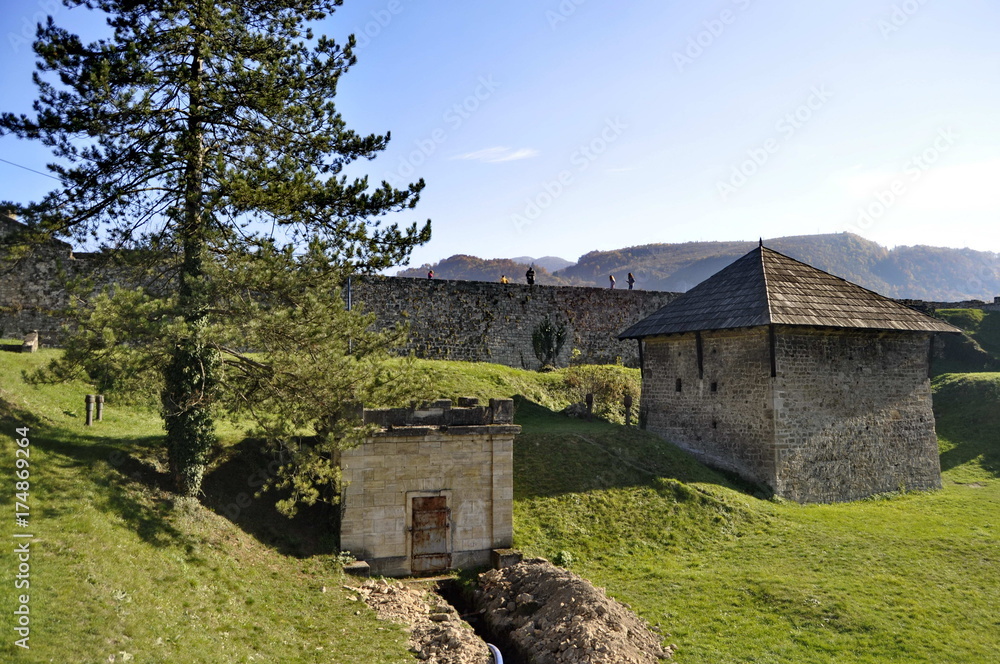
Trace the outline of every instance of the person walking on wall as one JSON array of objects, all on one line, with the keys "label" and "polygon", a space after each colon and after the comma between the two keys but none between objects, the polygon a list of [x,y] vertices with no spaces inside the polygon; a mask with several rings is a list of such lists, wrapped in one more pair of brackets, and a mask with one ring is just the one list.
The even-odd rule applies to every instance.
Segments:
[{"label": "person walking on wall", "polygon": [[427,278],[429,279],[433,279],[434,277],[434,273],[432,269],[430,269],[427,274]]},{"label": "person walking on wall", "polygon": [[535,275],[533,268],[533,266],[529,266],[529,268],[525,274],[527,283],[529,285],[534,285]]},{"label": "person walking on wall", "polygon": [[609,274],[610,289],[614,289],[615,287],[615,282],[616,284],[615,278],[613,274],[611,274],[610,276]]},{"label": "person walking on wall", "polygon": [[635,279],[632,273],[630,271],[627,276],[628,290],[633,290],[634,282],[635,284]]},{"label": "person walking on wall", "polygon": [[500,279],[500,283],[503,284],[508,284],[510,283],[508,278],[504,275],[502,275]]}]

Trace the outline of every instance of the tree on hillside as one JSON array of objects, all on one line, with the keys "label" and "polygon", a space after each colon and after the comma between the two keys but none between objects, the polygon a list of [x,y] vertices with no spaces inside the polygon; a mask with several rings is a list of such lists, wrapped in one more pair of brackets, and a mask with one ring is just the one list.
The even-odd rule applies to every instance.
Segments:
[{"label": "tree on hillside", "polygon": [[111,35],[89,44],[47,19],[34,45],[39,61],[34,117],[3,113],[0,131],[49,145],[59,163],[49,166],[62,184],[41,201],[18,208],[33,229],[50,235],[99,238],[107,248],[126,249],[128,260],[153,259],[143,288],[110,288],[85,300],[79,329],[57,374],[81,367],[108,380],[158,380],[172,475],[181,494],[198,493],[219,409],[252,414],[290,458],[279,480],[306,502],[317,497],[312,483],[330,480],[330,444],[348,430],[334,416],[352,411],[349,404],[393,389],[379,362],[387,338],[366,334],[365,317],[344,310],[337,287],[351,271],[370,272],[406,262],[413,247],[430,239],[430,222],[401,229],[380,217],[416,205],[423,180],[401,190],[344,175],[345,167],[360,159],[373,159],[386,146],[390,134],[362,136],[348,129],[332,102],[340,78],[355,61],[353,35],[343,45],[312,33],[308,26],[332,13],[343,0],[164,0],[66,0],[65,4],[105,12]]}]

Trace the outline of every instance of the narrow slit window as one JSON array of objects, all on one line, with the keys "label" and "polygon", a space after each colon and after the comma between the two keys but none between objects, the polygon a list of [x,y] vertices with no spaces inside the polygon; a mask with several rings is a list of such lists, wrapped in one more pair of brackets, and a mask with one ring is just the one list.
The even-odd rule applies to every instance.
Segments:
[{"label": "narrow slit window", "polygon": [[710,391],[714,393],[718,391],[718,383],[716,382],[711,382],[710,387]]},{"label": "narrow slit window", "polygon": [[681,377],[676,379],[676,384],[675,391],[677,392],[681,392],[682,390],[682,381]]}]

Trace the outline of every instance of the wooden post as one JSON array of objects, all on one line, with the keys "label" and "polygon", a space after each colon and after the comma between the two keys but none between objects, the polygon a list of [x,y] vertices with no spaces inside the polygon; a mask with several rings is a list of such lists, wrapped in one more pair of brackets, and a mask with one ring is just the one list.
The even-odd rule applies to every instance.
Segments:
[{"label": "wooden post", "polygon": [[631,393],[627,393],[624,397],[625,417],[625,423],[626,427],[631,426],[631,410],[633,403],[633,399]]},{"label": "wooden post", "polygon": [[590,421],[592,420],[593,409],[594,397],[593,393],[588,393],[585,398],[586,402],[587,412],[587,420]]},{"label": "wooden post", "polygon": [[93,426],[94,405],[96,400],[95,395],[87,394],[85,398],[86,415],[85,426]]}]

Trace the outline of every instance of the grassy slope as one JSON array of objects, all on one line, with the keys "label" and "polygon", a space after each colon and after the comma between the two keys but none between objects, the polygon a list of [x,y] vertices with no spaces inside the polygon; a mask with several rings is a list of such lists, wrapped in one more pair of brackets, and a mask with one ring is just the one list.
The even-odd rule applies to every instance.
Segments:
[{"label": "grassy slope", "polygon": [[425,378],[431,398],[445,397],[455,399],[461,396],[477,396],[483,404],[491,398],[520,396],[549,409],[558,411],[571,403],[583,402],[587,392],[595,394],[595,411],[611,421],[624,422],[623,408],[620,404],[625,392],[631,392],[634,398],[633,417],[637,417],[641,378],[640,370],[613,365],[568,367],[544,373],[520,370],[496,364],[417,360],[417,368]]},{"label": "grassy slope", "polygon": [[935,312],[937,316],[963,330],[966,334],[960,335],[945,334],[937,336],[935,340],[936,348],[933,369],[935,376],[947,373],[992,371],[1000,370],[1000,313],[983,311],[978,309],[940,309]]},{"label": "grassy slope", "polygon": [[[104,662],[125,652],[144,662],[339,662],[364,663],[413,661],[399,629],[377,622],[343,593],[343,578],[332,556],[292,557],[285,553],[310,548],[295,545],[296,529],[266,521],[273,512],[260,498],[238,512],[236,524],[221,516],[241,492],[253,493],[248,479],[255,473],[245,457],[226,461],[206,478],[207,502],[216,512],[193,503],[175,507],[171,496],[159,488],[162,482],[162,427],[156,413],[108,404],[104,421],[91,429],[84,428],[83,395],[94,390],[84,383],[35,387],[24,384],[21,372],[43,365],[56,351],[45,351],[32,355],[0,352],[0,477],[13,480],[14,428],[30,426],[32,529],[36,536],[31,572],[32,650],[15,649],[8,638],[0,642],[0,662],[17,655],[19,661]],[[485,364],[420,362],[437,396],[477,396],[483,399],[525,393],[555,409],[581,398],[562,373],[538,374]],[[0,575],[12,580],[16,563],[13,555],[0,555]],[[220,435],[226,445],[240,441],[240,430],[222,422]],[[6,481],[0,499],[9,516],[13,509],[12,485]],[[0,608],[8,617],[15,608],[12,591],[0,595]],[[0,537],[11,542],[11,517],[2,521]],[[622,374],[636,380],[636,370],[615,369]],[[221,457],[232,458],[232,448]]]},{"label": "grassy slope", "polygon": [[578,423],[572,433],[558,420],[535,410],[515,446],[515,539],[528,553],[552,557],[568,551],[574,569],[632,606],[680,646],[677,662],[841,663],[922,662],[993,662],[1000,645],[1000,544],[997,415],[1000,404],[1000,374],[981,376],[945,376],[936,382],[945,473],[944,491],[887,497],[847,504],[806,506],[761,500],[733,489],[725,479],[690,463],[683,454],[641,433],[607,425]]},{"label": "grassy slope", "polygon": [[977,309],[939,309],[934,313],[950,323],[966,331],[987,352],[996,357],[1000,357],[1000,313],[994,312],[987,312]]},{"label": "grassy slope", "polygon": [[0,527],[0,540],[11,543],[14,427],[31,426],[31,530],[34,534],[31,563],[31,650],[12,647],[9,628],[14,595],[10,584],[16,563],[6,544],[0,558],[0,572],[6,589],[0,596],[5,636],[0,645],[0,661],[88,663],[126,660],[120,653],[132,654],[134,662],[337,662],[411,662],[402,630],[376,621],[371,613],[348,599],[339,569],[328,555],[302,559],[283,555],[234,526],[230,521],[196,504],[174,507],[169,495],[155,488],[155,471],[144,460],[153,457],[161,434],[159,420],[152,413],[108,407],[105,421],[89,431],[83,425],[83,395],[90,390],[82,384],[35,388],[22,385],[19,370],[40,364],[50,353],[27,356],[0,352],[0,477],[4,478],[0,501],[6,515]]},{"label": "grassy slope", "polygon": [[[1000,375],[944,376],[935,382],[946,489],[840,505],[806,507],[759,499],[651,435],[606,423],[572,421],[520,399],[516,419],[525,427],[516,444],[515,537],[528,553],[552,557],[568,551],[575,569],[630,604],[680,646],[677,662],[990,662],[1000,645],[1000,572],[997,413],[1000,402]],[[109,408],[107,422],[89,432],[81,426],[83,385],[38,389],[20,386],[19,368],[45,357],[0,354],[0,396],[23,410],[0,412],[4,450],[0,477],[11,477],[11,427],[37,413],[44,421],[32,424],[36,544],[32,570],[33,648],[22,661],[104,662],[123,651],[150,662],[409,662],[399,630],[379,623],[346,598],[329,555],[301,559],[284,555],[197,504],[172,510],[169,496],[156,489],[151,464],[160,426],[154,414]],[[427,362],[423,367],[443,396],[507,396],[521,392],[555,409],[576,398],[561,374],[536,374],[487,365]],[[14,561],[0,555],[0,573],[11,579]],[[0,611],[12,611],[11,593],[4,593]],[[0,661],[12,651],[7,640],[0,645]],[[0,534],[9,539],[9,519]]]}]

